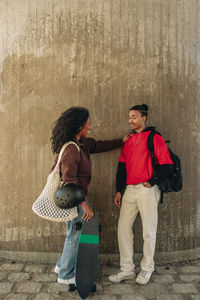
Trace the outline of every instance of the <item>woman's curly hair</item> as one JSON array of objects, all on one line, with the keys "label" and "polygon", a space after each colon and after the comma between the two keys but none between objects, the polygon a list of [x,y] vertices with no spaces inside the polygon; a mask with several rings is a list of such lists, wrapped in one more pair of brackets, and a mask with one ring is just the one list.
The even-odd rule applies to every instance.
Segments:
[{"label": "woman's curly hair", "polygon": [[55,154],[59,153],[63,145],[67,142],[71,140],[74,140],[76,136],[80,131],[82,128],[86,123],[89,116],[89,112],[86,108],[77,106],[78,107],[72,107],[62,113],[61,115],[54,124],[55,124],[52,130],[51,142],[52,148],[52,152]]}]

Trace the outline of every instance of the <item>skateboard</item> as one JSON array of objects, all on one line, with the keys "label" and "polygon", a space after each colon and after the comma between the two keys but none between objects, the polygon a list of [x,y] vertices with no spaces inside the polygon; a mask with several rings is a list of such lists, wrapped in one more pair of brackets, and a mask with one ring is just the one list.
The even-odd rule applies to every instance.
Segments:
[{"label": "skateboard", "polygon": [[95,212],[93,218],[87,222],[83,222],[82,227],[81,233],[79,241],[79,245],[77,254],[76,267],[75,277],[76,281],[76,287],[79,294],[82,299],[84,299],[88,296],[90,292],[96,292],[96,287],[95,283],[96,279],[98,264],[99,242],[99,223],[98,214],[99,213]]}]

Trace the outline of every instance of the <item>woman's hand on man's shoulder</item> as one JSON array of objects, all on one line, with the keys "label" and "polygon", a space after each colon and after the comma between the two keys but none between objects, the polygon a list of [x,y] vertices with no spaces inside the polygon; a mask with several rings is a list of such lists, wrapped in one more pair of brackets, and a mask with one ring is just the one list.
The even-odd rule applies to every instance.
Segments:
[{"label": "woman's hand on man's shoulder", "polygon": [[130,134],[126,134],[122,139],[123,143],[124,143],[130,138]]}]

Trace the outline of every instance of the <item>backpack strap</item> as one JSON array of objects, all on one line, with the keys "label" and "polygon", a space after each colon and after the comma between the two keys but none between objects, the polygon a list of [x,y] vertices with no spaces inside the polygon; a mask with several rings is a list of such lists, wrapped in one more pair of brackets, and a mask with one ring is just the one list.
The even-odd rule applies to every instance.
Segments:
[{"label": "backpack strap", "polygon": [[[154,152],[154,147],[153,140],[154,136],[156,133],[160,135],[161,135],[160,133],[155,131],[151,131],[148,137],[147,142],[147,147],[150,152],[151,157],[152,161],[153,172],[154,176],[158,178],[158,175],[156,167]],[[163,203],[163,191],[161,191],[160,199],[160,203]]]},{"label": "backpack strap", "polygon": [[154,146],[153,141],[154,135],[158,132],[154,131],[151,131],[148,137],[147,142],[147,147],[150,152],[151,157],[152,161],[153,172],[155,176],[157,176],[156,163],[155,164],[154,150]]}]

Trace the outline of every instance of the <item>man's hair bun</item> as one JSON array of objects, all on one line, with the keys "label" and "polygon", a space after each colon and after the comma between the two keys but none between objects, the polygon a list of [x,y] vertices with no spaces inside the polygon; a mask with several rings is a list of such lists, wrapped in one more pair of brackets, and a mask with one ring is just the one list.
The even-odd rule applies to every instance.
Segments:
[{"label": "man's hair bun", "polygon": [[144,104],[141,105],[142,110],[147,111],[148,111],[148,105]]},{"label": "man's hair bun", "polygon": [[145,104],[138,104],[140,105],[136,105],[129,109],[132,110],[136,110],[140,111],[140,112],[142,116],[147,116],[148,106]]}]

